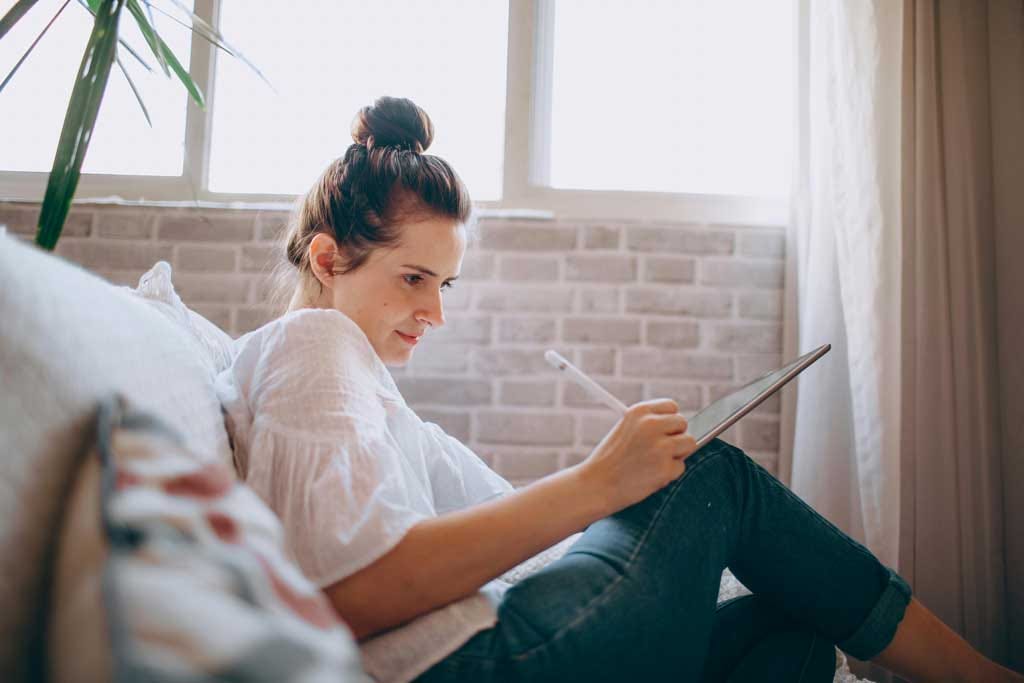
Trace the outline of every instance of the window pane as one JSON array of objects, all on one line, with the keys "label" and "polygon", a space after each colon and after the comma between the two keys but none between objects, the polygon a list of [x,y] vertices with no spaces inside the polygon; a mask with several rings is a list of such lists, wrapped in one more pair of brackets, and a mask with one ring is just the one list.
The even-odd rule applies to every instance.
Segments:
[{"label": "window pane", "polygon": [[254,3],[237,0],[222,1],[221,30],[267,77],[276,93],[240,61],[218,54],[211,140],[210,189],[216,192],[283,194],[303,194],[331,160],[339,157],[352,142],[349,125],[357,110],[383,95],[408,97],[427,111],[435,125],[435,139],[428,152],[448,159],[466,183],[475,200],[494,199],[500,195],[503,152],[508,5],[506,0],[450,0],[425,2],[356,0],[294,3]]},{"label": "window pane", "polygon": [[553,187],[587,189],[782,196],[789,191],[794,32],[793,0],[654,0],[632,1],[556,0],[555,14],[550,181]]},{"label": "window pane", "polygon": [[[179,81],[165,77],[127,10],[123,10],[120,23],[121,37],[154,69],[151,74],[120,45],[117,52],[141,94],[152,120],[151,129],[120,68],[113,66],[83,166],[83,173],[180,176],[183,164],[186,103],[186,92]],[[51,168],[73,85],[92,27],[92,15],[79,3],[71,2],[32,52],[0,96],[0,170],[48,172]],[[0,42],[0,79],[6,75],[61,5],[61,0],[40,0]],[[153,18],[159,33],[186,69],[189,63],[191,32],[155,9]],[[8,12],[14,0],[0,0],[0,15]],[[170,1],[155,6],[181,16]]]}]

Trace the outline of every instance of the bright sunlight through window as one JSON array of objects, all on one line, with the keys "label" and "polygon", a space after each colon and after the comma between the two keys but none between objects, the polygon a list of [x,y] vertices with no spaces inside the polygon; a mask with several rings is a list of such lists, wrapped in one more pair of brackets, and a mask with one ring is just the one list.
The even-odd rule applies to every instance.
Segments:
[{"label": "bright sunlight through window", "polygon": [[[187,93],[175,77],[167,78],[147,46],[130,14],[125,9],[120,16],[121,38],[148,64],[151,73],[123,46],[118,47],[118,57],[138,88],[153,123],[151,128],[121,69],[115,64],[111,70],[106,91],[82,170],[86,173],[180,176],[183,165]],[[93,24],[93,17],[82,4],[70,2],[0,95],[0,170],[46,172],[51,170],[70,95]],[[0,79],[4,78],[62,4],[64,0],[40,0],[0,42]],[[190,61],[191,31],[175,22],[185,16],[170,3],[154,4],[153,19],[158,31],[186,69]],[[14,5],[13,0],[0,1],[0,17]],[[174,18],[164,13],[174,11]]]},{"label": "bright sunlight through window", "polygon": [[278,194],[304,193],[328,163],[351,145],[350,124],[357,110],[383,95],[408,97],[426,110],[435,125],[435,140],[428,151],[449,160],[466,183],[474,200],[492,200],[500,197],[504,140],[508,2],[492,0],[439,0],[428,2],[401,0],[356,0],[291,3],[258,3],[223,0],[220,26],[222,34],[259,68],[271,85],[267,85],[243,63],[222,53],[217,56],[209,177],[210,189],[215,192]]},{"label": "bright sunlight through window", "polygon": [[553,187],[595,190],[627,190],[677,193],[782,196],[789,193],[794,43],[794,8],[791,0],[640,0],[632,2],[596,2],[592,0],[556,0],[555,17],[550,180]]}]

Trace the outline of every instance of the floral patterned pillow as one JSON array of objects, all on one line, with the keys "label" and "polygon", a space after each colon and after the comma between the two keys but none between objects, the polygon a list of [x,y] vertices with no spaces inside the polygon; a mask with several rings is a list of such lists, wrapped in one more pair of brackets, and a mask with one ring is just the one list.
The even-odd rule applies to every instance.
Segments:
[{"label": "floral patterned pillow", "polygon": [[286,555],[278,519],[223,463],[203,461],[186,451],[180,437],[150,415],[133,410],[119,397],[111,397],[100,404],[96,445],[84,463],[69,502],[58,553],[51,613],[50,666],[54,681],[101,679],[163,681],[370,681],[362,669],[355,640],[325,598]]}]

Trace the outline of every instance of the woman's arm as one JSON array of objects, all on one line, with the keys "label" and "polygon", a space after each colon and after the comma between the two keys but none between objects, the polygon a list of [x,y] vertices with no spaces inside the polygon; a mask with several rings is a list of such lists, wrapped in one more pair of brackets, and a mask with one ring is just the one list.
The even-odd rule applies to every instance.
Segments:
[{"label": "woman's arm", "polygon": [[361,570],[323,590],[359,640],[468,595],[507,570],[596,521],[646,497],[682,474],[684,458],[696,448],[692,438],[685,435],[686,423],[671,400],[636,403],[583,463],[556,473],[503,497],[417,523],[390,552]]}]

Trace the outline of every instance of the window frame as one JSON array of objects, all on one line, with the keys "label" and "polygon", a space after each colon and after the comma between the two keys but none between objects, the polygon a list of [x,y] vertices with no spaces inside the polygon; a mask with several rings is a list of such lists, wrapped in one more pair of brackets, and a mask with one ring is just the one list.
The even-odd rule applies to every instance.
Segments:
[{"label": "window frame", "polygon": [[[554,0],[509,0],[504,159],[501,200],[475,202],[483,214],[527,215],[540,218],[709,223],[777,226],[787,224],[789,209],[788,199],[747,196],[625,191],[560,189],[548,186],[550,147],[550,122],[553,56]],[[296,195],[247,194],[212,192],[208,189],[209,131],[215,100],[212,86],[217,59],[224,55],[194,32],[192,39],[190,69],[194,81],[206,95],[207,107],[201,110],[190,98],[187,105],[183,174],[177,177],[104,174],[82,174],[75,201],[84,203],[116,197],[118,203],[154,205],[173,204],[239,208],[292,205]],[[41,202],[48,173],[33,172],[0,172],[0,200]],[[219,25],[220,0],[195,0],[194,12],[213,26]]]}]

